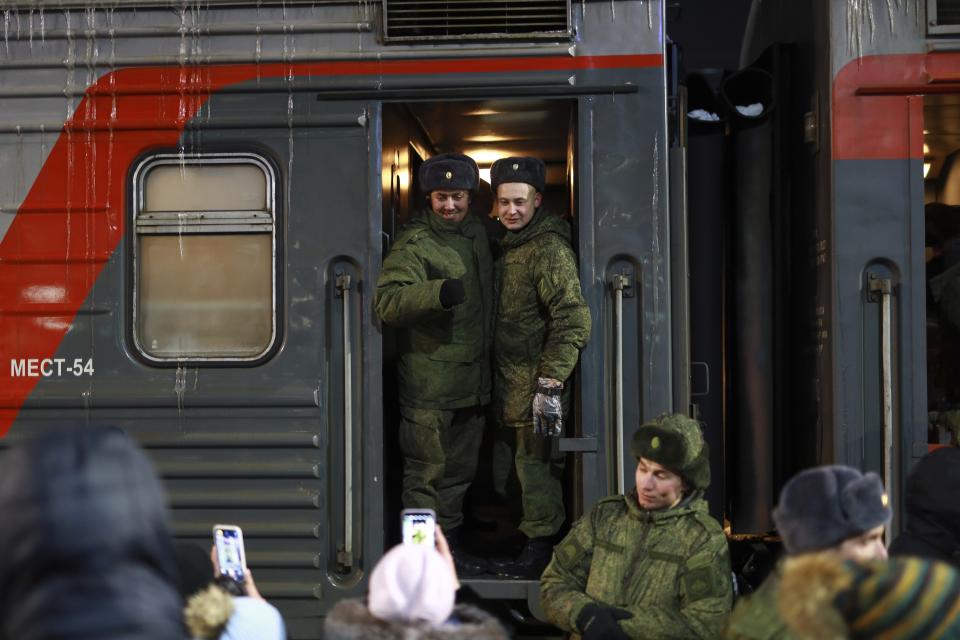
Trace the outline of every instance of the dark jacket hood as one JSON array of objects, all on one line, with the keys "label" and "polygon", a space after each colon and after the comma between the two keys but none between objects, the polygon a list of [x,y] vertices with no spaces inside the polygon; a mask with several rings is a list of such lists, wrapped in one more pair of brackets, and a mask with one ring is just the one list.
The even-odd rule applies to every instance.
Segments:
[{"label": "dark jacket hood", "polygon": [[49,431],[5,453],[0,469],[0,512],[5,516],[0,532],[0,636],[2,640],[85,638],[105,640],[185,638],[180,598],[163,491],[147,457],[121,430],[112,427],[82,425]]},{"label": "dark jacket hood", "polygon": [[908,475],[905,500],[907,519],[905,536],[935,548],[946,559],[951,557],[954,564],[960,565],[960,501],[957,496],[960,485],[960,447],[943,447],[925,455]]},{"label": "dark jacket hood", "polygon": [[485,640],[504,640],[508,637],[500,623],[491,615],[473,605],[461,604],[454,607],[454,616],[458,622],[450,622],[437,626],[425,624],[408,624],[400,622],[389,622],[381,620],[372,615],[361,597],[339,602],[329,613],[324,623],[324,637],[330,640],[455,640],[468,639]]}]

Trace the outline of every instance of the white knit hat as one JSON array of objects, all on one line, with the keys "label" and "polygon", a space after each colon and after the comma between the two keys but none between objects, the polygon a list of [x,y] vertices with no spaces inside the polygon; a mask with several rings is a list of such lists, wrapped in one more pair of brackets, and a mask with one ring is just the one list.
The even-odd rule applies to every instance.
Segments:
[{"label": "white knit hat", "polygon": [[399,544],[389,551],[374,568],[370,580],[368,602],[370,613],[383,620],[409,622],[424,621],[434,624],[441,624],[448,619],[454,607],[455,595],[458,584],[452,569],[436,549],[419,545]]}]

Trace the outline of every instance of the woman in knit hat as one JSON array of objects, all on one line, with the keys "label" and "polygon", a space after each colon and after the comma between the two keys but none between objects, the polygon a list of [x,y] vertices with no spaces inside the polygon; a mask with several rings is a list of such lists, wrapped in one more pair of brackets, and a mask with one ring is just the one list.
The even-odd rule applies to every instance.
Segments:
[{"label": "woman in knit hat", "polygon": [[797,638],[825,640],[836,638],[891,640],[936,640],[960,637],[960,574],[949,564],[912,558],[896,558],[889,561],[859,562],[845,559],[836,552],[824,552],[788,558],[784,564],[779,599],[779,609],[783,619]]},{"label": "woman in knit hat", "polygon": [[717,638],[725,622],[732,602],[732,584],[728,545],[718,522],[709,516],[703,494],[710,481],[709,456],[699,423],[683,415],[665,415],[642,425],[633,437],[631,446],[637,461],[635,490],[599,501],[589,514],[580,519],[557,547],[541,581],[541,601],[549,620],[565,630],[589,639],[620,640],[627,638]]},{"label": "woman in knit hat", "polygon": [[456,592],[460,586],[446,539],[438,526],[436,530],[437,548],[401,543],[388,551],[372,570],[367,598],[344,599],[333,608],[325,619],[324,637],[330,640],[457,640],[467,638],[485,640],[505,640],[507,635],[500,623],[491,615],[472,605],[455,605]]}]

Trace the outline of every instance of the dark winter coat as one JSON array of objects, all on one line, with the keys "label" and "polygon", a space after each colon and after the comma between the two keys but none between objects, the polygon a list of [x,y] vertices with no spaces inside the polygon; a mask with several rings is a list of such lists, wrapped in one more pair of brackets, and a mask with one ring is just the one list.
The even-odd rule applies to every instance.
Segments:
[{"label": "dark winter coat", "polygon": [[[376,310],[382,322],[397,329],[399,360],[398,364],[399,400],[402,407],[449,410],[486,404],[490,401],[491,385],[489,357],[492,341],[493,287],[493,266],[487,234],[481,222],[470,213],[460,222],[447,221],[428,209],[422,209],[399,234],[383,264],[375,295]],[[445,279],[462,279],[465,291],[465,302],[444,310],[438,295]]]},{"label": "dark winter coat", "polygon": [[454,615],[459,622],[441,625],[413,624],[398,622],[387,622],[372,616],[362,597],[340,601],[326,617],[324,625],[324,637],[328,640],[452,640],[471,639],[482,640],[505,640],[508,636],[500,624],[493,616],[474,606],[465,604],[457,605],[454,610]]},{"label": "dark winter coat", "polygon": [[908,476],[905,496],[906,530],[895,539],[890,548],[890,554],[896,556],[908,555],[947,562],[960,569],[960,466],[960,448],[944,447],[929,453],[920,460]]},{"label": "dark winter coat", "polygon": [[186,637],[176,568],[162,487],[147,458],[121,430],[108,427],[81,425],[48,433],[4,454],[0,468],[0,550],[0,637],[4,640],[179,640]]},{"label": "dark winter coat", "polygon": [[571,230],[566,221],[540,208],[526,226],[518,232],[508,232],[501,242],[502,254],[497,264],[498,299],[494,333],[495,393],[497,410],[502,424],[512,427],[528,427],[532,425],[532,400],[537,388],[538,377],[547,377],[562,381],[569,379],[591,332],[591,315],[582,295],[576,259],[570,244]]}]

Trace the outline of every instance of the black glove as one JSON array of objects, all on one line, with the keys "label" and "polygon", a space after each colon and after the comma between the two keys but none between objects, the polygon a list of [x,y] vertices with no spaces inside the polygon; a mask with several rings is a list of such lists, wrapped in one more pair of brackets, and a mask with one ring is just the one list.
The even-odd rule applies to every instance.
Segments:
[{"label": "black glove", "polygon": [[448,309],[456,305],[463,303],[465,299],[465,291],[462,280],[457,278],[443,280],[439,292],[439,300],[444,309]]},{"label": "black glove", "polygon": [[546,437],[560,437],[563,432],[563,424],[561,394],[563,386],[562,382],[551,378],[539,377],[538,382],[538,387],[532,402],[532,409],[534,433]]},{"label": "black glove", "polygon": [[583,640],[630,640],[630,636],[626,634],[617,621],[634,617],[631,612],[617,607],[605,606],[595,603],[590,603],[584,607],[577,618],[576,623]]}]

